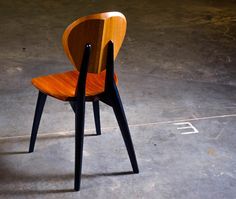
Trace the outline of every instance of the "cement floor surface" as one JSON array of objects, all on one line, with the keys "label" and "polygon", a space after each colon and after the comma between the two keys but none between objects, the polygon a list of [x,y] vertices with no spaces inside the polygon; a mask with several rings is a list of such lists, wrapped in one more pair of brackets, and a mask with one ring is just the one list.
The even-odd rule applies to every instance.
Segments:
[{"label": "cement floor surface", "polygon": [[73,192],[74,138],[71,134],[63,135],[49,135],[39,137],[35,153],[31,154],[26,153],[28,141],[26,138],[7,140],[7,142],[1,142],[1,179],[0,184],[1,188],[0,197],[5,198],[74,198],[80,197],[85,198],[123,198],[210,198],[234,198],[236,193],[235,186],[235,174],[236,154],[233,152],[235,147],[235,134],[234,130],[236,127],[234,118],[223,118],[219,119],[212,119],[191,121],[194,126],[199,130],[199,134],[187,135],[182,135],[173,123],[163,124],[155,124],[147,126],[131,127],[132,132],[140,168],[140,174],[132,174],[126,150],[119,133],[119,129],[111,129],[103,130],[103,136],[88,136],[95,132],[86,132],[82,181],[81,192]]},{"label": "cement floor surface", "polygon": [[[150,0],[138,1],[73,1],[59,0],[32,1],[23,0],[19,1],[0,1],[0,123],[0,198],[154,198],[229,199],[236,198],[236,143],[236,71],[235,67],[236,61],[236,4],[235,0],[219,1],[202,0],[198,1],[154,1]],[[72,68],[61,47],[61,36],[66,26],[80,16],[108,10],[119,10],[127,16],[128,24],[127,36],[116,63],[116,69],[119,76],[119,88],[129,123],[141,173],[137,175],[130,174],[131,166],[112,110],[101,103],[101,121],[103,130],[101,136],[88,136],[95,133],[91,104],[87,104],[83,171],[81,192],[73,192],[74,158],[74,116],[69,104],[48,98],[43,115],[35,152],[31,154],[26,153],[28,146],[37,92],[30,84],[30,79],[35,76],[68,70]],[[196,128],[199,133],[183,134],[194,129],[178,129],[181,122],[186,122]]]}]

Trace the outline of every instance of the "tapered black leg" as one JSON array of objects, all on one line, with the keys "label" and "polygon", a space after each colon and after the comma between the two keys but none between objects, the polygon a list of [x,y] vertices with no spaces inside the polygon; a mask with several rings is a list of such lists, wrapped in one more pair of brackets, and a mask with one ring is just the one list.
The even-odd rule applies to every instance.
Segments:
[{"label": "tapered black leg", "polygon": [[32,129],[30,143],[29,149],[29,153],[33,152],[34,150],[34,148],[37,136],[38,129],[40,122],[42,114],[46,99],[47,95],[39,91],[37,102],[37,103],[35,111],[34,119]]},{"label": "tapered black leg", "polygon": [[82,167],[83,149],[84,131],[84,124],[85,108],[85,104],[83,101],[81,104],[81,102],[78,104],[80,109],[76,108],[75,117],[75,172],[74,189],[77,191],[81,190],[80,189],[81,177]]},{"label": "tapered black leg", "polygon": [[97,100],[98,101],[93,101],[93,108],[94,116],[96,131],[97,135],[101,135],[100,119],[99,106],[99,101]]},{"label": "tapered black leg", "polygon": [[130,133],[127,121],[123,107],[119,94],[119,93],[114,80],[114,45],[112,41],[108,41],[108,51],[107,58],[106,71],[105,90],[105,94],[102,98],[101,100],[107,104],[112,106],[115,114],[122,134],[128,153],[132,166],[134,174],[135,173],[139,173],[139,171],[135,153]]},{"label": "tapered black leg", "polygon": [[85,90],[88,65],[91,47],[91,45],[90,44],[86,44],[84,53],[78,81],[76,91],[76,100],[75,105],[76,103],[75,110],[75,170],[74,189],[77,191],[81,190],[80,189],[81,178],[82,166],[83,150],[84,130],[84,126],[85,106]]},{"label": "tapered black leg", "polygon": [[112,106],[116,117],[122,134],[124,140],[128,153],[134,173],[139,173],[139,169],[138,166],[134,149],[130,133],[127,120],[125,114],[121,100],[116,86],[114,86],[114,88],[113,92],[111,91],[113,94],[113,100]]}]

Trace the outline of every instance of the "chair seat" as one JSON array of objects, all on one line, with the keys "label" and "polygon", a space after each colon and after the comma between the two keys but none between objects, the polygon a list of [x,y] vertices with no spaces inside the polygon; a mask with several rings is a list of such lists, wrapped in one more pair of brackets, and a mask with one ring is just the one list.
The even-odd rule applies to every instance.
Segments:
[{"label": "chair seat", "polygon": [[[56,98],[64,101],[68,101],[74,99],[75,95],[75,92],[79,74],[79,72],[75,70],[73,71],[69,71],[62,73],[52,74],[50,75],[37,77],[32,79],[32,84],[38,89],[42,92],[46,94]],[[98,74],[92,73],[87,73],[86,88],[86,97],[90,97],[95,96],[104,92],[105,80],[106,75],[106,71],[105,70]],[[118,79],[116,74],[115,73],[114,77],[116,84],[118,83]]]}]

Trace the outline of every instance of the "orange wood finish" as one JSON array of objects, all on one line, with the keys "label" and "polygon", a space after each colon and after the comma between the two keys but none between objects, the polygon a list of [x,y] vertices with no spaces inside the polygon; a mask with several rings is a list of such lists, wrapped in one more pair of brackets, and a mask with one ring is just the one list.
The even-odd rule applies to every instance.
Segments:
[{"label": "orange wood finish", "polygon": [[114,59],[115,59],[123,42],[126,31],[126,26],[127,24],[125,16],[121,13],[117,12],[108,12],[104,13],[95,14],[79,18],[67,27],[64,33],[62,38],[62,42],[64,50],[71,62],[77,70],[80,70],[84,48],[87,43],[91,44],[92,48],[90,58],[88,69],[88,72],[93,73],[99,73],[104,70],[106,66],[107,44],[111,39],[114,43]]},{"label": "orange wood finish", "polygon": [[[116,12],[107,12],[105,13],[95,14],[79,18],[66,28],[62,38],[62,41],[65,52],[72,63],[77,70],[64,72],[64,73],[53,74],[46,76],[37,77],[32,79],[32,84],[42,92],[58,99],[66,101],[72,100],[75,96],[75,92],[77,84],[80,67],[85,46],[88,42],[92,47],[89,62],[86,86],[86,96],[94,96],[104,92],[105,76],[106,72],[105,69],[106,65],[107,45],[111,39],[114,43],[114,59],[115,59],[122,44],[126,31],[126,20],[123,14]],[[119,82],[115,74],[115,83]]]},{"label": "orange wood finish", "polygon": [[[56,98],[64,101],[68,101],[74,99],[79,72],[74,70],[75,71],[69,71],[62,73],[53,74],[45,76],[42,76],[35,78],[32,79],[32,84],[42,92],[46,94]],[[87,97],[92,96],[94,96],[104,92],[104,88],[106,72],[105,70],[99,74],[89,73],[87,74],[86,87],[86,95]],[[114,78],[117,85],[118,81],[116,74]]]}]

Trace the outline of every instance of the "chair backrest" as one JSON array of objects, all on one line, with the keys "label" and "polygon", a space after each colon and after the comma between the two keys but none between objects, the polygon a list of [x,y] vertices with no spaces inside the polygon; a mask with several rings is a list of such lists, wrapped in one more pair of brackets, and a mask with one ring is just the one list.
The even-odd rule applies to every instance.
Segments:
[{"label": "chair backrest", "polygon": [[95,14],[79,18],[67,27],[63,35],[62,40],[63,45],[65,52],[70,60],[77,70],[80,70],[81,65],[83,56],[84,49],[86,44],[91,44],[91,53],[88,68],[88,72],[93,73],[99,73],[105,69],[106,69],[107,49],[109,40],[112,40],[114,44],[114,60],[118,53],[124,39],[126,31],[126,24],[127,24],[125,16],[121,13],[117,12],[106,12],[104,13]]}]

